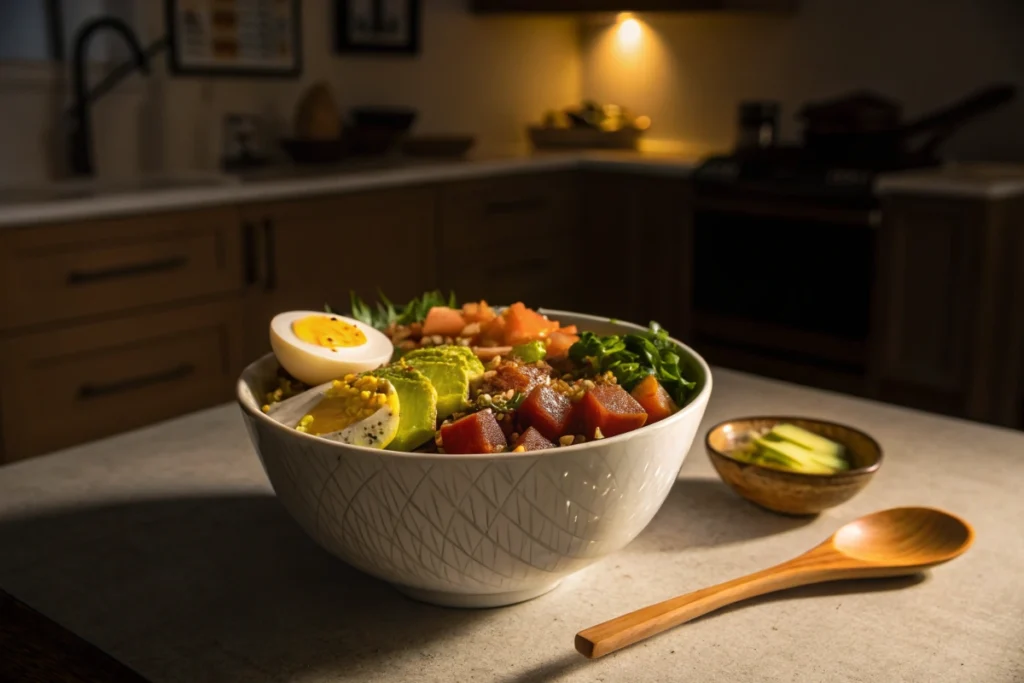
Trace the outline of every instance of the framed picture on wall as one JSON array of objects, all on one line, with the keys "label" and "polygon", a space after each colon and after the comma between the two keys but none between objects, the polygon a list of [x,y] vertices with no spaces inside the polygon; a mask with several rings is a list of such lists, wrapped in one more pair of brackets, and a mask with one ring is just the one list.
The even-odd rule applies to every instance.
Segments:
[{"label": "framed picture on wall", "polygon": [[171,72],[178,75],[292,77],[301,74],[302,58],[300,0],[165,0],[168,49],[168,59]]},{"label": "framed picture on wall", "polygon": [[420,0],[334,0],[335,14],[335,51],[339,53],[375,53],[418,54],[420,47]]}]

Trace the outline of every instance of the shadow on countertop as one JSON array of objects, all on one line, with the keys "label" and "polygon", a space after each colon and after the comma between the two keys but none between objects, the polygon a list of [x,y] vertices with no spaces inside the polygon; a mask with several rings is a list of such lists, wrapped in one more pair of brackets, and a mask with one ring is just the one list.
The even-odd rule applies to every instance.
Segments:
[{"label": "shadow on countertop", "polygon": [[385,584],[338,561],[310,541],[271,494],[142,500],[100,507],[71,508],[0,522],[0,586],[154,681],[189,681],[288,680],[317,671],[331,671],[337,680],[364,680],[386,673],[388,656],[417,657],[417,647],[451,635],[491,611],[446,609],[412,601]]},{"label": "shadow on countertop", "polygon": [[[722,617],[731,612],[751,607],[758,604],[830,596],[839,596],[864,593],[902,590],[925,582],[929,576],[924,573],[909,576],[890,578],[848,580],[798,587],[754,598],[727,606],[676,627],[667,632],[651,637],[656,639],[673,631],[683,629],[698,622]],[[545,683],[558,680],[584,667],[600,667],[599,662],[616,657],[620,652],[612,653],[597,661],[588,660],[575,651],[502,679],[500,683]],[[758,637],[757,633],[748,633],[750,637]],[[622,652],[627,652],[630,648],[625,648]],[[771,630],[778,630],[772,625]],[[765,629],[770,628],[766,622]],[[637,605],[638,609],[645,605]]]},{"label": "shadow on countertop", "polygon": [[676,482],[658,513],[629,548],[643,552],[676,552],[692,548],[705,548],[728,545],[782,533],[802,527],[814,521],[815,517],[789,517],[764,510],[741,498],[720,480],[711,478],[682,478]]}]

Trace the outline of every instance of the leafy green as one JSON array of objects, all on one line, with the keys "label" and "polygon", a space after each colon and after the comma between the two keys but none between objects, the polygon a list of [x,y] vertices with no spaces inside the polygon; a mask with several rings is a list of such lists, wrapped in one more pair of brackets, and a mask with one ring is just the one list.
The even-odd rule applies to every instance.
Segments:
[{"label": "leafy green", "polygon": [[595,374],[611,371],[620,385],[628,391],[649,374],[653,374],[678,405],[684,405],[695,383],[684,378],[678,347],[671,341],[667,332],[656,322],[651,322],[647,333],[602,336],[586,331],[582,332],[578,341],[569,348],[569,357]]},{"label": "leafy green", "polygon": [[[350,292],[350,314],[352,318],[382,331],[392,324],[407,325],[416,322],[423,322],[430,309],[436,306],[457,307],[457,301],[453,291],[447,297],[439,290],[427,292],[404,305],[395,305],[378,289],[378,299],[374,306],[365,303],[354,291]],[[333,312],[329,305],[325,305],[325,311],[329,313]]]}]

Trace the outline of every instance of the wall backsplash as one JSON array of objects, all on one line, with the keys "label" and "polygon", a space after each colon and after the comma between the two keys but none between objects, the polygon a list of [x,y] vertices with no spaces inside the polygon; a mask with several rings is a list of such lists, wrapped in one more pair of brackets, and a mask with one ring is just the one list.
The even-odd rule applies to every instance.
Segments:
[{"label": "wall backsplash", "polygon": [[793,113],[807,99],[834,96],[863,86],[903,102],[907,118],[932,110],[995,81],[1017,82],[1022,90],[1015,102],[966,128],[942,148],[951,158],[1024,161],[1024,3],[1019,0],[801,0],[799,12],[790,16],[693,15],[689,14],[644,16],[644,33],[639,41],[625,43],[613,26],[586,24],[583,33],[583,92],[588,97],[625,104],[653,118],[650,137],[689,151],[725,150],[734,145],[736,103],[747,98],[777,99],[782,103],[782,138],[795,139],[800,133]]},{"label": "wall backsplash", "polygon": [[[747,98],[777,99],[783,103],[782,138],[794,139],[800,131],[792,116],[802,102],[866,86],[904,102],[910,118],[997,80],[1024,84],[1024,4],[1019,0],[863,0],[855,3],[826,0],[803,0],[796,15],[681,14],[643,16],[641,40],[626,44],[613,26],[570,17],[477,16],[467,12],[465,0],[423,0],[423,52],[417,57],[335,55],[331,49],[331,0],[304,0],[304,72],[300,80],[169,77],[162,56],[152,77],[133,77],[97,104],[93,120],[99,175],[124,176],[143,170],[212,169],[218,164],[224,113],[262,114],[276,134],[288,133],[294,106],[303,90],[317,80],[329,82],[342,109],[359,104],[406,104],[421,110],[416,130],[423,133],[466,132],[477,135],[479,151],[500,151],[524,143],[523,125],[548,109],[577,102],[584,96],[623,104],[655,121],[646,147],[700,154],[729,149],[734,141],[736,103]],[[64,151],[53,126],[66,86],[40,74],[45,67],[0,64],[0,184],[38,182],[47,178]],[[1024,94],[1012,104],[967,128],[944,146],[949,156],[963,159],[1024,160]],[[163,33],[162,3],[144,3],[141,37],[147,43]]]},{"label": "wall backsplash", "polygon": [[[288,133],[294,106],[304,89],[317,80],[329,82],[342,109],[359,104],[399,104],[415,106],[421,111],[416,131],[426,133],[456,132],[476,134],[480,149],[503,149],[523,142],[525,122],[539,117],[544,110],[579,101],[581,80],[578,22],[570,18],[486,18],[468,14],[464,0],[431,0],[423,2],[423,50],[417,57],[334,55],[332,48],[330,0],[303,0],[304,71],[300,80],[170,77],[160,56],[155,74],[147,78],[133,77],[97,104],[94,117],[97,168],[100,176],[124,176],[141,170],[214,168],[220,156],[222,116],[226,113],[251,113],[265,116],[276,133]],[[48,79],[22,77],[11,80],[0,68],[0,97],[3,101],[0,137],[0,183],[29,183],[47,178],[55,105]],[[163,33],[162,3],[147,3],[140,38],[146,44]]]}]

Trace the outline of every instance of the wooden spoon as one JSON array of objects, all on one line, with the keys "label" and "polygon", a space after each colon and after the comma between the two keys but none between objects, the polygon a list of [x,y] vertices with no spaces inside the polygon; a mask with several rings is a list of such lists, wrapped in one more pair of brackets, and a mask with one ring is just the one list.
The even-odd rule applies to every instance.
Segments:
[{"label": "wooden spoon", "polygon": [[909,507],[879,511],[845,525],[822,544],[789,561],[749,575],[648,606],[579,632],[575,638],[575,649],[588,658],[600,657],[735,602],[776,591],[833,580],[890,577],[909,575],[951,560],[965,552],[973,543],[974,531],[968,523],[948,513],[936,509]]}]

